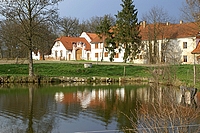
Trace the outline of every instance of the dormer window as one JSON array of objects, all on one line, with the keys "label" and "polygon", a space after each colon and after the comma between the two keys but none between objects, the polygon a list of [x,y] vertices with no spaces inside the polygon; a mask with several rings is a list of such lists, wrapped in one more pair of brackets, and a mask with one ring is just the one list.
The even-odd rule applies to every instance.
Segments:
[{"label": "dormer window", "polygon": [[73,47],[77,47],[76,43],[74,42],[72,43]]},{"label": "dormer window", "polygon": [[79,42],[79,44],[82,48],[83,46],[83,42]]}]

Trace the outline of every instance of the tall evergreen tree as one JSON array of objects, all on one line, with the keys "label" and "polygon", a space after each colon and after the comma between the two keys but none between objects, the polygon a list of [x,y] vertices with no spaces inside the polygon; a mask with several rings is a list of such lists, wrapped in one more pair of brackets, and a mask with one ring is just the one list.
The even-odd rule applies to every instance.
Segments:
[{"label": "tall evergreen tree", "polygon": [[115,35],[118,45],[119,43],[120,48],[125,50],[124,52],[124,56],[123,58],[124,62],[127,62],[127,60],[132,61],[137,53],[141,50],[139,50],[141,43],[141,38],[139,35],[139,26],[137,16],[137,9],[135,9],[135,5],[133,5],[133,0],[122,0],[123,3],[121,5],[123,10],[117,12],[119,13],[116,16],[116,22]]},{"label": "tall evergreen tree", "polygon": [[101,21],[100,22],[99,26],[97,26],[96,31],[97,35],[102,39],[103,47],[102,52],[102,56],[101,61],[103,61],[104,51],[105,47],[109,47],[108,46],[110,42],[108,40],[111,35],[112,35],[111,29],[112,23],[111,25],[111,20],[110,20],[108,15],[105,15]]}]

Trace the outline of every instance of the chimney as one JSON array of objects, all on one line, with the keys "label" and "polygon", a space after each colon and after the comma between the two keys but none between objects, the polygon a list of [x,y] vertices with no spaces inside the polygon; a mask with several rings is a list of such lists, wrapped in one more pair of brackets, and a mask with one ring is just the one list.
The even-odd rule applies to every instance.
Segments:
[{"label": "chimney", "polygon": [[183,20],[180,20],[180,24],[184,23],[183,22]]},{"label": "chimney", "polygon": [[145,28],[146,26],[146,21],[142,21],[142,27]]}]

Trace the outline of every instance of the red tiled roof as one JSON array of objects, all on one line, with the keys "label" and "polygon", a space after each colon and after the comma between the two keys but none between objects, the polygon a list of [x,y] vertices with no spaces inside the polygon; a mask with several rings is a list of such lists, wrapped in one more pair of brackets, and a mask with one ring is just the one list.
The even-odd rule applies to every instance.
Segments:
[{"label": "red tiled roof", "polygon": [[200,54],[200,41],[199,41],[196,47],[191,53],[194,54]]},{"label": "red tiled roof", "polygon": [[65,36],[58,38],[54,41],[61,41],[64,46],[67,50],[72,50],[73,49],[73,45],[72,45],[75,41],[75,43],[80,42],[84,43],[86,46],[85,50],[91,50],[91,46],[85,38],[81,37],[63,37]]},{"label": "red tiled roof", "polygon": [[90,43],[94,43],[103,42],[103,40],[95,33],[85,33],[90,37],[91,41]]},{"label": "red tiled roof", "polygon": [[92,43],[104,42],[103,41],[103,39],[101,38],[97,35],[91,42]]},{"label": "red tiled roof", "polygon": [[158,32],[159,32],[157,37],[156,38],[161,40],[165,38],[172,39],[179,38],[192,37],[196,36],[196,35],[199,31],[198,25],[195,23],[190,22],[190,23],[173,24],[168,24],[160,23],[156,25],[154,24],[146,24],[146,26],[143,26],[141,23],[140,30],[140,35],[142,36],[142,40],[149,40],[149,39],[152,34],[152,36],[155,34],[151,33],[155,31],[153,30],[154,29],[155,25]]},{"label": "red tiled roof", "polygon": [[93,33],[86,33],[90,38],[92,40],[98,36],[97,34]]},{"label": "red tiled roof", "polygon": [[[190,22],[190,23],[171,24],[169,22],[168,24],[162,23],[156,24],[158,25],[150,24],[145,24],[145,26],[144,27],[141,23],[139,30],[140,28],[140,36],[142,36],[142,40],[144,41],[145,40],[153,39],[154,34],[154,30],[153,30],[156,25],[156,29],[158,31],[159,31],[158,35],[156,37],[157,40],[161,40],[165,38],[170,39],[180,38],[193,37],[198,33],[200,29],[199,29],[197,24],[195,23]],[[87,33],[90,37],[92,41],[91,42],[93,43],[102,42],[102,40],[97,34],[93,33]]]}]

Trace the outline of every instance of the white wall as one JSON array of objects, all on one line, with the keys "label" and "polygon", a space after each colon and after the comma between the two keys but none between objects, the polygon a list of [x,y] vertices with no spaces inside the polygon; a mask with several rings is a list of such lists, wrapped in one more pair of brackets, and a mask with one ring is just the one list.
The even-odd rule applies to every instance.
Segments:
[{"label": "white wall", "polygon": [[[71,54],[71,60],[75,60],[76,53],[76,49],[78,48],[82,48],[82,58],[83,60],[87,60],[87,54],[89,54],[89,60],[94,61],[101,61],[102,57],[104,54],[102,54],[103,44],[104,43],[98,43],[98,48],[95,48],[95,44],[91,44],[91,38],[84,32],[83,32],[80,37],[83,37],[90,43],[91,47],[91,51],[87,51],[85,50],[85,46],[81,47],[77,45],[78,46],[71,51],[66,50],[65,48],[60,41],[57,41],[54,45],[52,49],[52,53],[51,56],[55,58],[55,51],[59,51],[57,53],[57,59],[60,59],[60,52],[62,49],[62,58],[66,60],[70,59],[69,58],[69,54]],[[196,48],[196,38],[194,37],[190,37],[188,38],[182,38],[174,39],[170,40],[170,45],[174,45],[172,46],[175,47],[170,49],[174,51],[171,53],[171,56],[176,56],[176,54],[179,54],[180,60],[183,64],[193,64],[194,60],[194,55],[190,52]],[[145,59],[145,49],[144,51],[140,51],[142,52],[138,54],[140,58],[140,55],[142,55],[142,59],[138,58],[137,57],[134,61],[133,59],[133,63],[139,64],[143,64],[147,63],[147,59]],[[118,55],[119,58],[114,58],[114,62],[123,62],[124,50],[122,50]],[[159,59],[161,56],[161,47],[162,41],[160,40],[158,40],[159,44]],[[103,61],[110,61],[109,58],[110,56],[108,52],[108,57],[103,57]],[[183,49],[183,42],[187,42],[187,49]],[[183,62],[183,56],[186,55],[187,55],[187,62]],[[98,57],[95,57],[95,53],[98,53]],[[106,49],[104,49],[104,53],[106,52]],[[116,49],[117,54],[118,53],[118,49]],[[196,58],[195,59],[197,62]]]},{"label": "white wall", "polygon": [[[179,43],[180,48],[182,48],[181,60],[183,61],[183,56],[186,55],[187,55],[187,62],[183,62],[183,64],[193,64],[194,60],[194,55],[190,53],[196,48],[196,38],[195,37],[191,37],[189,38],[181,38],[177,39]],[[187,42],[187,47],[185,50],[183,47],[183,42]]]},{"label": "white wall", "polygon": [[40,53],[38,51],[36,55],[33,51],[32,53],[32,59],[35,60],[40,60]]},{"label": "white wall", "polygon": [[[196,48],[196,38],[194,37],[190,37],[188,38],[184,38],[170,39],[167,47],[168,47],[166,53],[167,51],[167,57],[166,61],[173,61],[173,58],[179,59],[178,63],[179,62],[183,64],[193,64],[194,60],[194,55],[190,53]],[[159,46],[159,59],[161,62],[161,46],[163,41],[162,40],[158,40]],[[183,48],[183,42],[187,42],[187,48]],[[188,56],[187,57],[187,62],[183,62],[184,59],[183,58],[184,55]],[[146,62],[145,60],[142,61]],[[141,60],[140,63],[142,62]]]},{"label": "white wall", "polygon": [[[74,45],[72,51],[70,50],[66,50],[66,49],[63,44],[59,41],[55,42],[55,43],[51,50],[51,54],[50,57],[54,58],[52,59],[61,60],[59,59],[64,60],[69,60],[70,57],[70,60],[76,60],[76,51],[77,49],[81,49],[82,51],[81,59],[86,60],[87,60],[87,56],[88,52],[90,55],[90,51],[86,51],[85,49],[85,45],[84,44],[82,45],[78,43],[77,43],[75,48]],[[57,59],[56,56],[56,50],[57,52]],[[62,52],[62,58],[61,55],[61,50]],[[90,57],[89,58],[90,60]]]},{"label": "white wall", "polygon": [[91,38],[88,36],[86,32],[83,32],[80,36],[80,37],[84,37],[89,43],[91,42]]},{"label": "white wall", "polygon": [[[72,52],[68,50],[67,51],[63,44],[59,41],[56,41],[54,45],[51,50],[51,55],[50,56],[54,59],[58,60],[61,59],[65,60],[69,60],[69,54],[71,54],[71,61],[73,59]],[[56,50],[57,52],[57,58],[56,55]],[[61,50],[62,52],[62,58],[61,55]]]}]

